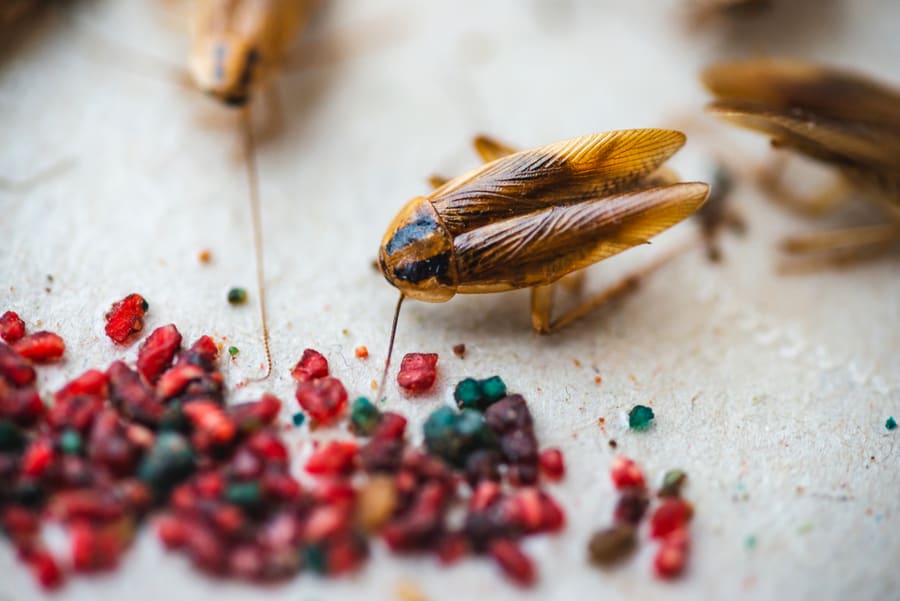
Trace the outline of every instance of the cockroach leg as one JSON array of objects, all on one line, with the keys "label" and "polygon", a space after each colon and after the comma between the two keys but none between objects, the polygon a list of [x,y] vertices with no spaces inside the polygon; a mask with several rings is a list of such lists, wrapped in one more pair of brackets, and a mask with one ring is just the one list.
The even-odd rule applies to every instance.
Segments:
[{"label": "cockroach leg", "polygon": [[810,195],[800,194],[786,186],[783,172],[785,164],[784,160],[776,160],[764,166],[757,172],[756,177],[759,185],[770,197],[774,201],[795,213],[810,217],[816,217],[825,215],[833,211],[846,197],[851,188],[845,177],[840,177],[820,190]]},{"label": "cockroach leg", "polygon": [[266,85],[263,91],[262,96],[265,106],[264,119],[261,125],[257,130],[256,139],[256,143],[265,143],[274,138],[285,129],[285,125],[284,108],[281,95],[276,83],[273,81]]},{"label": "cockroach leg", "polygon": [[900,224],[882,224],[842,229],[792,236],[784,240],[781,245],[782,250],[792,256],[782,259],[778,266],[779,272],[786,274],[805,273],[823,268],[855,263],[880,256],[900,241]]},{"label": "cockroach leg", "polygon": [[473,140],[473,145],[476,152],[484,162],[490,162],[516,152],[517,150],[487,135],[482,134],[477,136]]},{"label": "cockroach leg", "polygon": [[579,270],[562,278],[559,283],[570,292],[578,294],[583,290],[586,274],[585,270]]},{"label": "cockroach leg", "polygon": [[548,334],[552,332],[552,326],[551,322],[555,284],[544,286],[539,286],[531,288],[531,316],[532,326],[535,331],[540,334]]},{"label": "cockroach leg", "polygon": [[[699,239],[694,238],[668,252],[647,265],[631,273],[615,284],[584,301],[576,307],[568,310],[554,320],[550,321],[550,312],[552,308],[552,289],[555,284],[532,289],[532,322],[535,330],[542,334],[552,334],[562,329],[577,320],[585,316],[600,306],[637,288],[641,280],[659,269],[697,244]],[[548,291],[541,291],[542,287]]]},{"label": "cockroach leg", "polygon": [[443,176],[437,174],[433,174],[428,177],[428,182],[431,187],[436,189],[440,187],[449,181],[449,179]]}]

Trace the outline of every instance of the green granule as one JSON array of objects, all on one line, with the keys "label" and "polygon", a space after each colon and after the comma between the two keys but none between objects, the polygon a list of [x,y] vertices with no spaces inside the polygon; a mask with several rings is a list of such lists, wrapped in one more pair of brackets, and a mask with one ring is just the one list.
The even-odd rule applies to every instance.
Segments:
[{"label": "green granule", "polygon": [[687,479],[687,475],[683,470],[677,469],[672,469],[665,473],[661,487],[658,494],[663,497],[680,497],[682,488]]},{"label": "green granule", "polygon": [[381,411],[367,398],[363,397],[359,397],[351,403],[350,416],[350,428],[353,433],[358,436],[370,436],[381,419]]},{"label": "green granule", "polygon": [[474,409],[482,411],[494,403],[506,396],[506,385],[499,376],[494,376],[481,380],[477,380],[473,378],[467,378],[459,382],[454,392],[454,397],[460,409]]},{"label": "green granule", "polygon": [[655,416],[653,410],[649,407],[641,405],[637,405],[628,413],[630,428],[636,430],[644,430],[648,428]]},{"label": "green granule", "polygon": [[240,351],[237,347],[233,346],[229,346],[227,350],[229,354],[232,358],[237,357],[240,352]]},{"label": "green granule", "polygon": [[181,434],[171,431],[163,431],[157,438],[154,444],[139,466],[138,471],[138,478],[147,484],[154,492],[158,500],[165,498],[174,486],[189,476],[195,468],[195,458],[193,449],[188,440]]},{"label": "green granule", "polygon": [[746,550],[751,551],[755,549],[757,544],[757,539],[755,535],[750,535],[746,537],[744,542],[744,546]]},{"label": "green granule", "polygon": [[488,446],[491,441],[491,433],[485,422],[482,414],[476,410],[465,409],[460,412],[445,406],[434,411],[427,419],[424,425],[425,443],[430,452],[441,457],[448,462],[458,466],[464,464],[466,458],[471,452]]},{"label": "green granule", "polygon": [[241,507],[247,508],[255,506],[261,500],[261,490],[258,482],[243,482],[239,483],[234,483],[228,486],[225,490],[224,496],[225,500]]},{"label": "green granule", "polygon": [[59,441],[60,447],[64,454],[76,454],[81,451],[83,444],[82,438],[78,431],[70,429],[66,429],[62,434]]},{"label": "green granule", "polygon": [[891,416],[886,420],[885,424],[885,428],[890,431],[896,430],[897,426],[897,422],[893,416]]},{"label": "green granule", "polygon": [[247,300],[247,293],[245,289],[237,287],[229,289],[227,296],[227,299],[230,304],[237,305],[244,304]]},{"label": "green granule", "polygon": [[296,412],[298,413],[293,414],[292,419],[293,424],[297,427],[301,426],[305,422],[306,418],[305,414],[301,412]]}]

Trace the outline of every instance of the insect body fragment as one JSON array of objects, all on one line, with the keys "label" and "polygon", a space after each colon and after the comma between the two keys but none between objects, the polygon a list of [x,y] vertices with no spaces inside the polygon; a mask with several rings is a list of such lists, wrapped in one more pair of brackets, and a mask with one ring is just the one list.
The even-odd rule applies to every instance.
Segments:
[{"label": "insect body fragment", "polygon": [[307,22],[312,11],[312,0],[202,0],[196,5],[193,42],[190,60],[191,74],[200,89],[232,106],[242,106],[248,101],[254,88],[264,84],[280,66],[298,34]]},{"label": "insect body fragment", "polygon": [[900,238],[900,91],[854,73],[791,60],[762,59],[716,64],[703,72],[702,81],[718,98],[707,107],[709,111],[730,122],[771,136],[773,146],[789,149],[832,167],[842,176],[843,183],[811,198],[795,198],[772,177],[767,182],[776,198],[812,212],[822,212],[846,194],[846,188],[850,187],[881,204],[891,219],[887,224],[846,229],[791,238],[784,243],[785,251],[831,262],[845,261],[886,249]]},{"label": "insect body fragment", "polygon": [[551,285],[567,275],[637,245],[642,244],[697,211],[709,193],[707,183],[679,183],[672,172],[660,166],[685,143],[685,136],[677,131],[657,129],[633,129],[589,135],[520,152],[482,137],[475,146],[487,163],[438,187],[427,197],[413,198],[397,215],[384,235],[378,262],[387,281],[400,290],[402,296],[430,302],[444,302],[458,293],[487,293],[532,287],[532,321],[537,332],[548,333],[563,325],[562,320],[551,322]]}]

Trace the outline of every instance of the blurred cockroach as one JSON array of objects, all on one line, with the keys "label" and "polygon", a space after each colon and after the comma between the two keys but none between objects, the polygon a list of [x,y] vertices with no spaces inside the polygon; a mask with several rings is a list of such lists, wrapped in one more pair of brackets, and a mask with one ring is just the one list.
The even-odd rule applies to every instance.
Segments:
[{"label": "blurred cockroach", "polygon": [[722,20],[734,21],[756,16],[765,12],[771,8],[772,0],[688,0],[687,9],[690,22],[695,26],[702,26],[712,22],[718,22]]},{"label": "blurred cockroach", "polygon": [[770,135],[773,146],[792,150],[833,167],[841,176],[841,183],[803,200],[787,190],[780,179],[768,176],[765,181],[774,198],[816,213],[829,209],[852,188],[885,207],[889,223],[795,236],[785,240],[782,246],[786,252],[804,257],[783,266],[792,270],[824,264],[846,262],[886,250],[900,239],[900,91],[856,73],[792,60],[758,59],[717,64],[702,72],[702,80],[717,98],[706,110],[732,123]]},{"label": "blurred cockroach", "polygon": [[531,287],[532,326],[542,335],[555,331],[635,284],[634,276],[552,320],[554,283],[567,275],[649,240],[694,213],[706,200],[709,188],[704,182],[680,183],[672,171],[661,166],[685,143],[684,133],[660,129],[634,129],[588,135],[522,152],[483,137],[476,139],[475,148],[487,163],[451,181],[433,180],[439,187],[426,197],[415,197],[404,206],[386,230],[379,254],[379,266],[386,280],[401,291],[394,317],[385,372],[388,368],[401,304],[405,297],[431,302],[445,302],[456,294],[490,293]]}]

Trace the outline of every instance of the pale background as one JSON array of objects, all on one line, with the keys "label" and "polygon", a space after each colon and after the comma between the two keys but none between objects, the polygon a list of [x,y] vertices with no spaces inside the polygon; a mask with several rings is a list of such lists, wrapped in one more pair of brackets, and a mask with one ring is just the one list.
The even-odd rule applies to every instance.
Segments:
[{"label": "pale background", "polygon": [[[306,574],[275,588],[212,581],[192,570],[183,556],[167,555],[147,530],[112,576],[72,579],[56,599],[322,599],[393,599],[398,581],[414,581],[430,599],[570,599],[601,595],[607,599],[900,599],[900,433],[884,429],[888,415],[900,416],[900,282],[896,255],[850,270],[789,278],[774,273],[774,242],[783,234],[867,218],[855,209],[821,223],[793,218],[743,184],[733,196],[749,222],[746,237],[725,239],[726,262],[713,266],[697,251],[679,258],[631,296],[551,338],[530,333],[527,293],[461,298],[442,305],[407,304],[395,350],[440,352],[440,381],[432,394],[410,402],[390,387],[388,405],[409,415],[417,435],[425,415],[450,397],[458,378],[499,374],[531,403],[541,444],[561,446],[569,475],[552,489],[567,510],[569,525],[562,535],[533,537],[525,545],[540,567],[540,584],[526,593],[514,587],[484,558],[444,569],[431,558],[390,558],[379,543],[361,573],[331,582]],[[404,201],[427,190],[424,177],[435,171],[453,175],[477,164],[468,139],[483,130],[517,145],[535,145],[599,130],[698,123],[706,97],[694,75],[715,57],[787,53],[862,68],[896,83],[900,80],[900,5],[894,0],[801,3],[751,27],[688,30],[676,1],[335,1],[313,29],[319,35],[352,35],[367,24],[393,22],[389,40],[362,41],[337,63],[283,77],[278,84],[286,108],[284,130],[259,148],[274,375],[266,387],[293,405],[289,368],[307,345],[324,351],[352,395],[366,394],[383,361],[395,293],[371,267],[385,226]],[[70,348],[64,363],[41,371],[41,387],[48,391],[88,367],[104,366],[121,354],[102,334],[102,315],[112,301],[137,290],[150,301],[147,329],[174,321],[188,339],[213,332],[241,348],[240,358],[224,367],[231,384],[256,374],[261,357],[255,305],[234,309],[224,301],[229,286],[244,285],[255,302],[248,210],[236,131],[214,103],[167,80],[147,56],[183,64],[188,36],[162,2],[95,2],[83,3],[72,15],[47,19],[0,67],[0,177],[0,310],[16,309],[34,330],[38,322],[64,336]],[[662,584],[651,577],[652,544],[622,567],[606,573],[587,566],[585,548],[590,531],[609,522],[615,498],[608,477],[611,437],[655,479],[667,468],[682,467],[691,477],[685,494],[696,506],[691,564],[683,580]],[[749,167],[770,155],[764,139],[704,120],[705,134],[694,136],[673,163],[689,179],[709,178],[714,153]],[[42,595],[7,544],[0,545],[0,599],[13,601]],[[596,289],[660,251],[665,241],[591,269],[587,287]],[[628,433],[624,413],[636,403],[651,404],[659,417],[648,433]],[[213,250],[213,264],[202,267],[195,258],[202,247]],[[359,343],[372,351],[367,362],[352,356]],[[469,349],[463,361],[449,351],[460,341]],[[298,444],[310,435],[305,428],[289,435]],[[259,387],[233,395],[239,401],[260,392]],[[692,235],[689,223],[672,235]]]}]

